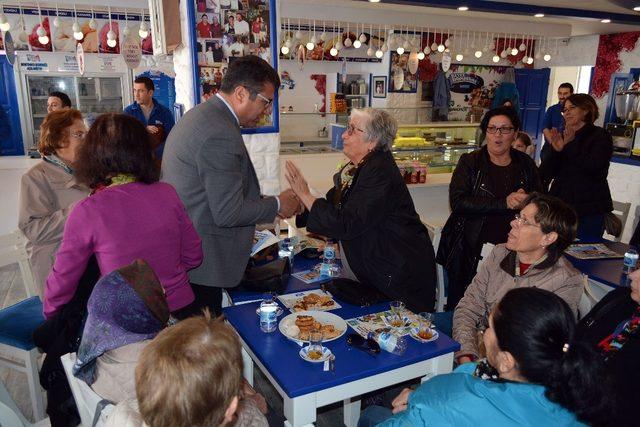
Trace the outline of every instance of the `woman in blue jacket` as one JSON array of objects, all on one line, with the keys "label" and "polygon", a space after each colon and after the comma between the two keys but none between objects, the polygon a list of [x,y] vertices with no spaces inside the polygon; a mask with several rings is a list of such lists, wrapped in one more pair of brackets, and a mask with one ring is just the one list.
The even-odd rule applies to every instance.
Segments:
[{"label": "woman in blue jacket", "polygon": [[[414,391],[406,389],[393,401],[393,416],[383,422],[384,408],[370,407],[364,412],[359,426],[367,426],[382,422],[379,426],[388,427],[400,426],[487,425],[497,426],[518,425],[539,426],[543,425],[570,426],[589,424],[603,425],[610,410],[606,383],[601,374],[601,365],[595,353],[584,342],[574,341],[575,322],[571,310],[562,299],[550,292],[536,288],[517,288],[508,292],[492,312],[489,329],[484,332],[487,361],[463,364],[451,374],[438,376],[424,383]],[[391,416],[391,410],[387,410],[387,416]]]}]

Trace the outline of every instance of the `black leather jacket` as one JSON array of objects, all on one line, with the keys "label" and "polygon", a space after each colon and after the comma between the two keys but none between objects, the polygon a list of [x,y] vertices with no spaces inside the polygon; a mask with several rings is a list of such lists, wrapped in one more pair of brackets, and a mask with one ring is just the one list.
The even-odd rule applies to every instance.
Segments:
[{"label": "black leather jacket", "polygon": [[[488,175],[490,163],[487,147],[485,146],[475,151],[462,155],[453,174],[449,189],[449,197],[451,214],[443,229],[436,261],[446,268],[448,276],[449,290],[447,303],[450,308],[454,308],[475,274],[481,249],[480,237],[485,219],[490,215],[508,212],[506,198],[497,198],[493,195]],[[520,178],[516,190],[522,188],[528,193],[542,189],[537,167],[529,156],[511,148],[510,154],[513,161],[520,165]]]}]

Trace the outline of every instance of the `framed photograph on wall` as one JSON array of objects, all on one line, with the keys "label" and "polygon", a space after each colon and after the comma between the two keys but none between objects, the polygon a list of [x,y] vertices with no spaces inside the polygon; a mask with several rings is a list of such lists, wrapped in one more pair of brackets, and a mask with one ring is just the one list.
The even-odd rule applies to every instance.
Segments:
[{"label": "framed photograph on wall", "polygon": [[373,85],[372,98],[387,98],[387,76],[375,76],[372,79]]},{"label": "framed photograph on wall", "polygon": [[[188,10],[190,23],[189,28],[192,53],[195,103],[198,104],[205,101],[217,93],[221,80],[230,62],[236,58],[247,55],[257,55],[269,62],[274,69],[278,69],[277,62],[278,54],[277,50],[276,0],[190,0]],[[271,113],[266,115],[256,128],[241,129],[244,134],[261,133],[279,133],[278,94],[276,89]]]},{"label": "framed photograph on wall", "polygon": [[399,54],[395,52],[390,53],[389,85],[388,92],[405,93],[417,93],[417,83],[418,85],[417,75],[411,73],[408,67],[409,57],[409,53]]}]

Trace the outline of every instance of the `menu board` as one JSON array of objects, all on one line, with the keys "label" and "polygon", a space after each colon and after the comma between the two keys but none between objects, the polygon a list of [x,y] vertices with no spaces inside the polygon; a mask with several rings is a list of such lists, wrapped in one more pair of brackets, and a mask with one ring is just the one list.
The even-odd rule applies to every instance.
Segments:
[{"label": "menu board", "polygon": [[[276,45],[275,22],[275,0],[193,0],[193,10],[191,31],[195,58],[197,64],[194,77],[197,82],[196,104],[205,101],[217,93],[230,62],[237,58],[249,55],[256,55],[264,59],[277,69],[275,50]],[[258,132],[277,132],[277,102],[273,102],[272,114],[266,115],[259,124]],[[243,130],[243,133],[255,133],[255,130]]]}]

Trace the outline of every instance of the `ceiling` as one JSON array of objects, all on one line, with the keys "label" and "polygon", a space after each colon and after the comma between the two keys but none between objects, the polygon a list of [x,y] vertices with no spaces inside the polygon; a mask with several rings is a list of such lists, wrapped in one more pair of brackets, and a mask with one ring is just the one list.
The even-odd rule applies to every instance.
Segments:
[{"label": "ceiling", "polygon": [[[515,0],[383,0],[379,3],[371,3],[366,0],[314,0],[314,4],[326,4],[359,7],[382,10],[466,17],[466,18],[497,19],[504,21],[506,14],[511,21],[516,21],[543,24],[558,24],[570,26],[569,35],[605,34],[640,30],[640,12],[633,12],[632,7],[640,5],[640,0],[533,0],[529,1]],[[467,5],[470,9],[465,12],[458,11],[457,6]],[[539,12],[545,13],[545,18],[534,18],[533,14]],[[612,23],[600,23],[601,18],[610,18]]]}]

